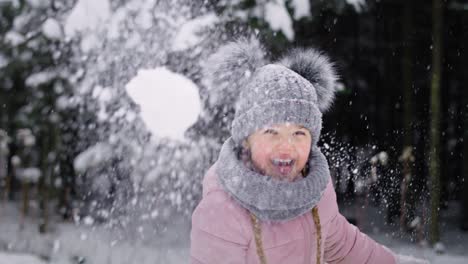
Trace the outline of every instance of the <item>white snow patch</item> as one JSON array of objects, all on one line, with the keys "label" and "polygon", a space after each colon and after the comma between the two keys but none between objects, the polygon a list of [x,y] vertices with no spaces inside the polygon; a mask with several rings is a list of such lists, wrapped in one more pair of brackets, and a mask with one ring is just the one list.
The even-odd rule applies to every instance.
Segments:
[{"label": "white snow patch", "polygon": [[310,4],[309,0],[292,0],[291,3],[292,6],[294,10],[294,19],[297,20],[303,17],[307,17],[311,16],[310,9]]},{"label": "white snow patch", "polygon": [[98,85],[99,86],[95,86],[93,90],[93,94],[92,94],[94,98],[98,99],[100,105],[98,114],[98,118],[101,122],[102,121],[106,120],[109,116],[106,110],[106,107],[112,98],[113,96],[112,90],[110,88],[106,88]]},{"label": "white snow patch", "polygon": [[95,86],[93,90],[93,97],[97,99],[101,102],[106,103],[110,101],[112,97],[112,92],[110,88],[105,88],[101,86],[97,85],[99,86]]},{"label": "white snow patch", "polygon": [[73,37],[80,34],[84,34],[81,42],[81,48],[85,53],[97,47],[101,43],[99,33],[99,29],[102,29],[110,17],[111,12],[110,7],[109,0],[101,0],[97,1],[93,0],[79,0],[69,14],[65,22],[64,31],[66,36]]},{"label": "white snow patch", "polygon": [[276,31],[280,31],[290,40],[294,40],[294,33],[292,25],[292,21],[290,16],[287,10],[285,5],[284,0],[280,0],[273,2],[268,2],[265,6],[265,21],[269,24],[271,29]]},{"label": "white snow patch", "polygon": [[434,249],[437,254],[441,254],[445,253],[446,250],[444,244],[442,242],[438,242],[434,245]]},{"label": "white snow patch", "polygon": [[25,80],[25,84],[28,86],[32,87],[36,87],[40,85],[48,82],[57,76],[57,73],[48,71],[44,71],[46,72],[41,72],[35,73],[31,75]]},{"label": "white snow patch", "polygon": [[14,166],[15,167],[20,165],[21,163],[21,159],[16,155],[14,155],[11,159],[12,166]]},{"label": "white snow patch", "polygon": [[6,131],[0,128],[0,154],[4,153],[8,153],[8,144],[11,140]]},{"label": "white snow patch", "polygon": [[9,59],[7,57],[0,53],[0,68],[2,68],[8,65],[9,63]]},{"label": "white snow patch", "polygon": [[366,2],[365,0],[346,0],[346,2],[354,7],[354,8],[357,12],[361,12],[363,8],[364,6],[365,8]]},{"label": "white snow patch", "polygon": [[48,38],[54,40],[58,40],[62,39],[63,35],[62,27],[61,26],[57,20],[52,18],[49,18],[43,23],[42,28],[42,33]]},{"label": "white snow patch", "polygon": [[143,5],[138,15],[135,19],[135,23],[141,27],[142,29],[146,30],[150,29],[153,25],[153,21],[152,8],[154,4],[153,1],[146,1],[141,5]]},{"label": "white snow patch", "polygon": [[88,216],[87,216],[83,219],[83,223],[88,226],[92,226],[94,223],[94,219],[92,217]]},{"label": "white snow patch", "polygon": [[19,179],[23,182],[36,183],[39,179],[41,175],[41,171],[38,168],[34,167],[29,167],[31,168],[17,169],[16,173]]},{"label": "white snow patch", "polygon": [[39,258],[35,256],[24,254],[12,253],[0,252],[0,264],[47,264]]},{"label": "white snow patch", "polygon": [[33,16],[32,12],[27,12],[29,13],[22,13],[15,17],[13,23],[13,27],[12,29],[17,32],[22,32],[23,28],[30,23],[30,21]]},{"label": "white snow patch", "polygon": [[27,147],[31,147],[35,145],[36,141],[36,139],[31,130],[27,128],[23,128],[25,129],[18,129],[16,133],[17,140],[24,146]]},{"label": "white snow patch", "polygon": [[202,36],[202,32],[208,27],[213,25],[217,23],[219,19],[215,14],[211,13],[188,21],[181,26],[173,41],[172,51],[182,51],[188,49],[197,45],[203,40]]},{"label": "white snow patch", "polygon": [[130,96],[141,108],[141,117],[149,129],[155,135],[159,137],[168,137],[174,139],[183,139],[185,130],[196,121],[201,111],[201,105],[197,86],[189,79],[182,75],[170,71],[163,67],[150,70],[144,69],[139,70],[137,76],[132,79],[126,86],[127,92]]},{"label": "white snow patch", "polygon": [[78,0],[78,1],[70,13],[66,20],[65,25],[65,32],[67,36],[73,36],[84,31],[93,30],[97,28],[110,17],[110,7],[109,0],[101,0],[97,1],[93,0]]},{"label": "white snow patch", "polygon": [[115,11],[110,19],[107,34],[107,38],[112,39],[117,39],[120,35],[121,34],[120,25],[127,17],[128,15],[125,8],[123,6],[116,11]]},{"label": "white snow patch", "polygon": [[24,36],[21,34],[17,32],[13,31],[10,31],[6,33],[4,37],[5,41],[13,46],[16,46],[23,43],[25,40]]},{"label": "white snow patch", "polygon": [[28,4],[33,7],[36,8],[43,8],[48,6],[49,5],[49,1],[39,0],[27,0]]},{"label": "white snow patch", "polygon": [[81,41],[80,45],[81,49],[84,53],[88,53],[89,52],[100,45],[100,40],[96,34],[87,34],[89,35],[85,35]]},{"label": "white snow patch", "polygon": [[55,104],[57,108],[63,110],[67,108],[70,104],[69,98],[66,96],[62,95],[57,98]]},{"label": "white snow patch", "polygon": [[100,142],[84,151],[77,156],[74,161],[74,167],[77,172],[84,172],[89,169],[95,167],[100,164],[110,159],[112,155],[112,150],[111,146],[106,143]]}]

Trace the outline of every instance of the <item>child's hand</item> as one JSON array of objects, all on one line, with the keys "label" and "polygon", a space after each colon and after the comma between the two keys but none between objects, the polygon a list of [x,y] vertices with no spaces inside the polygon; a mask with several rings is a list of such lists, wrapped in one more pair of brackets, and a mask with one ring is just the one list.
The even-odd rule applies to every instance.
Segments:
[{"label": "child's hand", "polygon": [[415,258],[411,256],[402,255],[398,254],[397,256],[396,254],[397,260],[397,264],[429,264],[430,262],[428,260]]}]

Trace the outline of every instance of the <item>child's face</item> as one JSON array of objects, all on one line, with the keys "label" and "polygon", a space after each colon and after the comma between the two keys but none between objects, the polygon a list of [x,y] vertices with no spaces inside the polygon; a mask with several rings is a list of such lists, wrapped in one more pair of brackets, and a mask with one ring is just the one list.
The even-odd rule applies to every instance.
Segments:
[{"label": "child's face", "polygon": [[301,171],[307,163],[312,141],[311,134],[307,129],[297,125],[291,124],[278,124],[258,130],[247,138],[246,147],[250,149],[252,161],[254,165],[262,174],[289,181],[293,181],[301,175]]}]

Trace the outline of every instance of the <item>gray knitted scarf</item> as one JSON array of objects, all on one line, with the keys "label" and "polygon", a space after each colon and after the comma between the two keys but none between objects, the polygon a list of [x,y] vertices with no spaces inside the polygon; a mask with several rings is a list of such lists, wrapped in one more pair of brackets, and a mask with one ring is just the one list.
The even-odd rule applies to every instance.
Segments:
[{"label": "gray knitted scarf", "polygon": [[329,167],[326,159],[318,147],[314,146],[311,151],[309,162],[309,172],[307,176],[292,182],[281,181],[258,173],[248,168],[237,156],[234,141],[230,137],[223,145],[215,168],[221,185],[240,205],[250,211],[258,218],[265,221],[274,221],[279,222],[289,220],[310,211],[320,200],[324,192],[330,178]]}]

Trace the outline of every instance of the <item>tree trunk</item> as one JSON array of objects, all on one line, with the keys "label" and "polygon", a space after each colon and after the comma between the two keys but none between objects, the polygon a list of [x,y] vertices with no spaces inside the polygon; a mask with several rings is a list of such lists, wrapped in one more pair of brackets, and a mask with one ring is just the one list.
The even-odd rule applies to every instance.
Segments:
[{"label": "tree trunk", "polygon": [[39,190],[39,205],[40,211],[39,232],[43,233],[47,232],[48,226],[48,210],[49,184],[51,177],[51,170],[52,172],[51,163],[49,160],[49,154],[52,149],[51,143],[53,136],[53,129],[51,129],[52,125],[47,123],[46,123],[42,129],[40,136],[40,143],[41,141],[40,150],[40,168],[42,173],[42,177],[40,178],[38,186]]},{"label": "tree trunk", "polygon": [[22,215],[20,223],[20,227],[21,229],[24,228],[25,220],[26,218],[29,214],[29,204],[30,196],[29,198],[30,183],[26,181],[25,180],[22,184],[22,198],[23,202],[22,207]]},{"label": "tree trunk", "polygon": [[468,231],[468,209],[467,211],[468,205],[468,89],[465,89],[465,99],[466,103],[464,107],[464,131],[463,142],[464,146],[463,157],[463,181],[462,202],[461,211],[462,217],[461,228],[466,231]]},{"label": "tree trunk", "polygon": [[[413,147],[413,132],[412,128],[413,118],[413,101],[412,97],[413,89],[413,76],[412,72],[413,52],[413,42],[411,37],[414,32],[412,19],[413,13],[412,1],[404,1],[403,28],[403,55],[402,59],[403,89],[403,110],[404,122],[403,126],[404,130],[404,140],[402,150],[402,156],[407,148],[412,149]],[[402,228],[406,227],[409,221],[413,219],[415,214],[417,191],[418,186],[415,186],[414,182],[413,165],[411,161],[408,160],[403,162],[404,166],[403,171],[403,189],[407,190],[406,194],[402,195],[401,206],[401,223],[403,224]],[[411,188],[408,186],[414,186]]]},{"label": "tree trunk", "polygon": [[432,15],[433,29],[432,61],[431,86],[430,114],[431,118],[430,133],[430,151],[429,170],[431,181],[431,215],[430,238],[432,244],[434,244],[440,240],[439,222],[440,196],[440,114],[440,94],[441,72],[442,44],[442,10],[443,5],[441,0],[433,0]]},{"label": "tree trunk", "polygon": [[[468,90],[467,85],[468,78],[466,74],[462,74],[461,82],[462,86],[460,87],[463,91],[462,96],[465,99],[462,102],[461,112],[464,113],[463,120],[463,173],[462,171],[463,176],[462,183],[463,183],[462,192],[462,204],[460,208],[462,217],[461,218],[461,227],[463,230],[468,231],[468,174]],[[465,72],[468,68],[468,64],[465,63],[468,59],[468,52],[464,50],[464,55],[461,60],[465,62],[462,66],[461,72]],[[468,41],[468,37],[466,33],[464,38],[461,39],[464,41]],[[468,22],[468,19],[462,18],[463,23]]]}]

